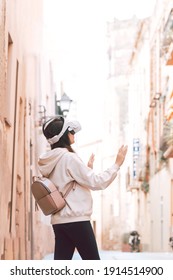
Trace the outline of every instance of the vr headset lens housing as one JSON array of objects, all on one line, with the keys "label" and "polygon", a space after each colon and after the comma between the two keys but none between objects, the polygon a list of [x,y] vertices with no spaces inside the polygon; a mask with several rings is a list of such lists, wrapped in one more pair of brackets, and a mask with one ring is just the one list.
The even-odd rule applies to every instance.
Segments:
[{"label": "vr headset lens housing", "polygon": [[[48,143],[52,145],[53,144],[59,141],[59,140],[68,128],[68,130],[69,132],[74,135],[76,133],[81,130],[81,126],[79,122],[77,121],[65,121],[67,120],[62,117],[58,117],[60,118],[56,118],[56,119],[60,119],[64,121],[64,122],[61,132],[57,135],[54,136],[54,137],[47,139]],[[54,120],[56,120],[54,119],[49,120],[46,124],[45,123],[44,129]]]}]

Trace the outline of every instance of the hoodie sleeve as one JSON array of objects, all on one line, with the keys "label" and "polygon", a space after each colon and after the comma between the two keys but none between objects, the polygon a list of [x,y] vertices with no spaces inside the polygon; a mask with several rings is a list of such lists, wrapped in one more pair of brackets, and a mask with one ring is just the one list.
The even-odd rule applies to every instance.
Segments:
[{"label": "hoodie sleeve", "polygon": [[83,162],[77,155],[73,153],[74,154],[71,153],[68,163],[67,170],[70,176],[80,185],[84,187],[88,188],[92,190],[102,190],[108,187],[113,181],[116,178],[119,167],[118,165],[114,164],[109,168],[102,172],[98,174],[95,174],[93,170],[84,164]]}]

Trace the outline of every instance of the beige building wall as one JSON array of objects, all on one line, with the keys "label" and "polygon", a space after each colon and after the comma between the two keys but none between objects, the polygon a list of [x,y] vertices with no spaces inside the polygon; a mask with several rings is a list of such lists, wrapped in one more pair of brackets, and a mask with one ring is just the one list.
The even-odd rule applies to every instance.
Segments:
[{"label": "beige building wall", "polygon": [[[138,38],[136,50],[133,56],[131,67],[132,72],[130,81],[129,94],[131,105],[129,105],[131,109],[130,119],[135,125],[131,126],[131,136],[139,137],[141,144],[141,152],[137,164],[138,175],[135,181],[132,183],[133,196],[136,191],[136,196],[133,201],[134,211],[139,216],[133,215],[133,219],[141,234],[142,250],[147,251],[165,252],[170,250],[169,243],[169,238],[171,234],[172,226],[171,222],[172,208],[172,193],[171,189],[172,167],[172,159],[164,160],[161,154],[163,146],[163,129],[167,112],[167,108],[165,100],[169,100],[169,97],[172,91],[172,71],[169,41],[164,40],[168,45],[162,42],[165,35],[170,35],[171,30],[166,34],[166,29],[167,23],[172,7],[172,1],[157,2],[154,12],[147,24],[148,28],[143,30],[143,36],[139,33],[137,37]],[[143,188],[145,180],[149,188],[149,192],[145,194]],[[133,183],[139,188],[133,190]],[[135,111],[133,105],[136,104]],[[138,75],[143,72],[143,75]],[[138,100],[135,104],[135,99]]]},{"label": "beige building wall", "polygon": [[[148,163],[146,154],[147,140],[147,119],[149,110],[150,100],[149,88],[150,82],[150,76],[149,72],[150,68],[149,35],[149,19],[144,19],[139,26],[133,51],[131,56],[129,73],[129,86],[128,90],[129,98],[129,131],[128,135],[129,149],[129,183],[127,184],[127,188],[131,193],[131,206],[129,211],[131,212],[131,226],[130,230],[136,230],[139,232],[141,239],[141,247],[143,251],[148,250],[149,246],[150,225],[149,220],[150,220],[149,197],[147,190],[142,188],[143,182],[147,182],[147,177],[146,172]],[[139,140],[138,151],[134,151],[135,147],[133,143],[135,140]]]},{"label": "beige building wall", "polygon": [[[162,154],[164,147],[163,140],[164,134],[163,129],[165,124],[167,112],[167,108],[165,100],[167,100],[173,88],[173,84],[171,83],[172,77],[171,65],[168,65],[169,55],[168,51],[170,48],[169,38],[170,34],[167,30],[167,23],[170,18],[171,9],[173,8],[172,1],[165,0],[161,4],[158,0],[151,22],[150,44],[151,54],[151,65],[150,74],[151,76],[150,89],[151,104],[156,93],[161,93],[160,98],[156,100],[152,109],[150,117],[150,128],[148,132],[149,143],[151,148],[150,151],[150,202],[151,216],[150,225],[151,229],[150,234],[150,251],[163,251],[165,252],[170,250],[169,243],[169,238],[171,235],[171,210],[172,206],[171,191],[171,182],[172,172],[170,163],[172,159],[165,160]],[[165,41],[165,34],[167,38]]]},{"label": "beige building wall", "polygon": [[[51,71],[48,71],[47,79],[43,78],[44,69],[49,68],[49,64],[43,65],[44,57],[42,50],[42,31],[43,24],[42,20],[43,4],[42,0],[35,1],[33,0],[18,0],[14,1],[10,0],[0,0],[0,59],[1,63],[0,72],[0,147],[2,152],[0,154],[0,179],[2,183],[0,187],[1,194],[0,201],[0,253],[1,259],[40,259],[47,253],[53,250],[53,243],[49,237],[51,234],[50,228],[41,217],[39,212],[35,212],[35,207],[33,199],[31,195],[30,187],[32,176],[35,171],[35,165],[37,153],[37,132],[38,108],[40,97],[43,93],[41,89],[48,88],[47,95],[51,87]],[[49,244],[46,240],[50,240]]]},{"label": "beige building wall", "polygon": [[171,249],[169,248],[170,226],[170,214],[171,210],[170,197],[171,184],[170,175],[169,171],[165,168],[164,168],[154,176],[151,178],[150,183],[150,195],[151,199],[150,203],[151,203],[150,209],[151,213],[151,221],[150,219],[151,227],[150,244],[150,248],[152,252],[167,252]]},{"label": "beige building wall", "polygon": [[[108,63],[109,69],[107,87],[104,103],[104,123],[103,146],[103,157],[102,161],[103,169],[111,164],[115,161],[116,153],[119,147],[123,144],[129,145],[127,137],[128,109],[128,81],[127,66],[129,55],[133,48],[134,38],[134,28],[137,22],[136,18],[122,21],[115,19],[113,21],[108,23],[108,32],[107,36],[108,42]],[[130,201],[129,194],[126,190],[126,175],[128,167],[128,161],[127,157],[125,162],[118,173],[118,176],[108,189],[103,192],[102,197],[102,243],[103,249],[112,250],[129,250],[128,246],[124,246],[124,236],[130,229],[129,205]]]}]

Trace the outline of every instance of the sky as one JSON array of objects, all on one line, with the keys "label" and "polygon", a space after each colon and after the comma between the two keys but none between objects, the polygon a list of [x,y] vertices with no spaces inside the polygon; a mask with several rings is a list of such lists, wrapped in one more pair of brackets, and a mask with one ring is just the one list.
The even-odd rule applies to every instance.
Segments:
[{"label": "sky", "polygon": [[[143,1],[137,0],[44,0],[45,4],[45,27],[48,47],[51,52],[52,50],[52,56],[59,59],[59,62],[62,66],[60,75],[65,76],[74,74],[73,68],[77,69],[77,73],[85,68],[85,72],[89,72],[92,71],[90,64],[88,70],[88,58],[92,56],[96,58],[93,61],[97,60],[105,52],[106,22],[113,19],[115,17],[119,19],[124,19],[131,18],[134,14],[138,17],[146,17],[151,14],[155,0],[147,0]],[[65,61],[71,61],[66,66]],[[86,64],[83,64],[83,59]],[[98,61],[96,61],[97,65]]]},{"label": "sky", "polygon": [[143,1],[137,0],[44,0],[45,6],[45,15],[44,19],[45,35],[45,39],[46,47],[49,52],[53,62],[55,77],[57,84],[57,92],[60,88],[59,83],[63,80],[64,90],[71,99],[77,102],[77,114],[81,121],[87,125],[88,120],[92,122],[93,128],[97,126],[97,132],[102,127],[101,122],[103,103],[103,96],[106,90],[106,82],[108,74],[107,48],[106,41],[106,23],[114,19],[128,19],[135,15],[139,18],[143,18],[148,17],[152,13],[156,0],[147,0]]}]

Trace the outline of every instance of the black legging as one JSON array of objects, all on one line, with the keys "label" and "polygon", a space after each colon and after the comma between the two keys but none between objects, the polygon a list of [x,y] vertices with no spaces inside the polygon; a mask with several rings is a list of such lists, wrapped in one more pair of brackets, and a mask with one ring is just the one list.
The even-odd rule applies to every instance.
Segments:
[{"label": "black legging", "polygon": [[71,223],[57,224],[53,225],[53,229],[55,234],[55,243],[54,260],[68,260],[72,259],[75,248],[77,249],[80,255],[83,260],[100,260],[100,259],[96,242],[93,230],[90,221],[84,221],[80,222],[75,222]]}]

